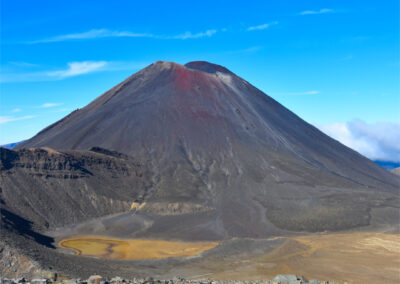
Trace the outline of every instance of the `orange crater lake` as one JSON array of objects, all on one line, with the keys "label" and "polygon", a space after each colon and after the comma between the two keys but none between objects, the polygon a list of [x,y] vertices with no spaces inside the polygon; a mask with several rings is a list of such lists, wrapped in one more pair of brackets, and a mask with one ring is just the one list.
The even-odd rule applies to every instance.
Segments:
[{"label": "orange crater lake", "polygon": [[188,257],[197,255],[204,251],[209,250],[217,246],[220,243],[214,242],[183,242],[175,241],[153,240],[129,239],[118,239],[101,237],[87,236],[82,237],[72,238],[61,240],[58,244],[64,248],[73,249],[78,255],[82,255],[96,257],[112,259],[133,260],[156,259],[175,257]]}]

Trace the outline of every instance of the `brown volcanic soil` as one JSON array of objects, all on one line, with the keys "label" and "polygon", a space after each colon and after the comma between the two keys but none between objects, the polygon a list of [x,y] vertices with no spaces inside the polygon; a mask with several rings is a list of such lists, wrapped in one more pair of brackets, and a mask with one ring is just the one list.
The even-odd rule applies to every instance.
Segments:
[{"label": "brown volcanic soil", "polygon": [[[400,234],[389,234],[365,232],[354,232],[345,234],[318,234],[293,237],[276,237],[284,242],[277,245],[275,249],[260,256],[249,255],[244,257],[234,257],[229,261],[223,262],[213,261],[202,263],[203,269],[197,272],[207,274],[207,278],[216,279],[233,279],[238,280],[261,279],[270,279],[279,274],[292,274],[305,276],[309,279],[314,278],[354,283],[400,283]],[[70,247],[85,249],[87,254],[95,254],[101,257],[119,259],[128,259],[132,257],[144,259],[168,257],[168,251],[178,253],[197,254],[199,250],[209,249],[208,245],[214,247],[217,243],[203,243],[171,242],[165,243],[155,240],[123,240],[93,237],[81,237],[74,239],[67,239]],[[86,241],[90,240],[89,247]],[[195,270],[196,266],[190,269]],[[191,277],[186,272],[187,277]]]},{"label": "brown volcanic soil", "polygon": [[279,274],[292,274],[303,275],[310,279],[314,278],[338,281],[343,284],[346,280],[349,283],[400,283],[400,236],[396,234],[364,233],[350,233],[348,234],[334,234],[301,236],[288,238],[286,242],[273,251],[262,256],[246,260],[239,260],[219,265],[216,272],[208,277],[218,279],[236,279],[240,280],[253,279],[270,279]]},{"label": "brown volcanic soil", "polygon": [[[264,238],[328,231],[332,232],[348,230],[399,232],[400,178],[384,170],[371,161],[322,133],[238,76],[221,66],[204,62],[194,62],[183,65],[170,62],[156,62],[130,77],[83,108],[72,113],[16,147],[16,151],[0,149],[0,177],[2,220],[2,239],[9,245],[21,250],[42,265],[73,275],[88,275],[103,271],[108,275],[163,274],[199,272],[203,264],[231,260],[233,256],[240,258],[266,253],[280,244],[282,240],[269,241]],[[223,241],[223,245],[192,260],[178,259],[135,263],[114,262],[70,255],[54,250],[54,240],[76,235],[97,235],[109,237],[193,241]],[[129,211],[135,201],[137,209]]]}]

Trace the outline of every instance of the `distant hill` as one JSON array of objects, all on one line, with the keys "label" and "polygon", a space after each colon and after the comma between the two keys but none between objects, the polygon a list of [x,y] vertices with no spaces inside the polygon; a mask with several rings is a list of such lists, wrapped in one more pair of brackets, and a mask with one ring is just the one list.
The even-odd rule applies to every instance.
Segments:
[{"label": "distant hill", "polygon": [[399,162],[387,161],[375,160],[374,162],[380,166],[388,170],[392,170],[396,168],[400,167],[400,163]]},{"label": "distant hill", "polygon": [[21,143],[25,141],[25,140],[17,142],[1,145],[0,146],[0,147],[8,149],[11,149]]},{"label": "distant hill", "polygon": [[391,172],[395,174],[400,176],[400,167],[398,167],[396,168],[391,170]]}]

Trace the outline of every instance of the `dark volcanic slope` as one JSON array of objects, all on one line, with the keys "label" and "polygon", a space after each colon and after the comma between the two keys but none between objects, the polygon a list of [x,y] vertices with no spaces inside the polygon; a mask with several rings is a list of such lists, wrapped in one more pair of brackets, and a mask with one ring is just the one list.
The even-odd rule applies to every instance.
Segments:
[{"label": "dark volcanic slope", "polygon": [[[184,66],[170,62],[157,62],[133,75],[86,106],[45,129],[31,139],[20,144],[15,149],[46,146],[56,149],[76,149],[85,150],[95,146],[118,151],[131,156],[147,165],[152,171],[152,188],[141,199],[146,205],[147,210],[160,215],[181,215],[182,222],[166,221],[161,217],[155,220],[154,226],[147,231],[149,235],[168,237],[177,234],[190,236],[191,231],[209,231],[218,237],[245,236],[267,236],[278,228],[295,231],[316,231],[348,229],[373,224],[398,224],[398,208],[399,178],[383,169],[364,157],[327,136],[242,79],[223,67],[205,62],[191,62]],[[183,223],[187,224],[183,232],[175,229]],[[114,194],[114,188],[109,186],[110,195]]]},{"label": "dark volcanic slope", "polygon": [[[47,148],[27,149],[16,151],[0,148],[0,203],[5,212],[12,212],[20,217],[33,221],[37,228],[55,227],[79,222],[91,218],[129,210],[132,202],[146,195],[146,190],[152,186],[149,172],[146,167],[123,155],[98,148],[94,148],[90,151],[64,151],[60,152]],[[11,217],[12,214],[5,215]],[[6,218],[4,220],[16,218]]]}]

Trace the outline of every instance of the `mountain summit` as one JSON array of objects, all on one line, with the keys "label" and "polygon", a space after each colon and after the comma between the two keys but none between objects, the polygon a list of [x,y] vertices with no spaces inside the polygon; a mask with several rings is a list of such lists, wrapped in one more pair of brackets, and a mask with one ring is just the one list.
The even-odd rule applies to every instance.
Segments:
[{"label": "mountain summit", "polygon": [[371,161],[329,137],[223,66],[201,61],[195,61],[182,65],[171,62],[158,61],[136,73],[102,95],[83,108],[75,111],[59,121],[49,126],[32,138],[20,144],[16,148],[48,147],[58,150],[87,150],[93,147],[99,147],[119,152],[132,157],[149,168],[152,174],[152,185],[137,191],[136,199],[145,212],[165,217],[155,217],[153,227],[143,234],[191,239],[196,238],[217,239],[239,236],[262,237],[289,231],[307,231],[344,230],[363,226],[380,227],[399,223],[396,213],[398,208],[399,178],[376,165]]}]

